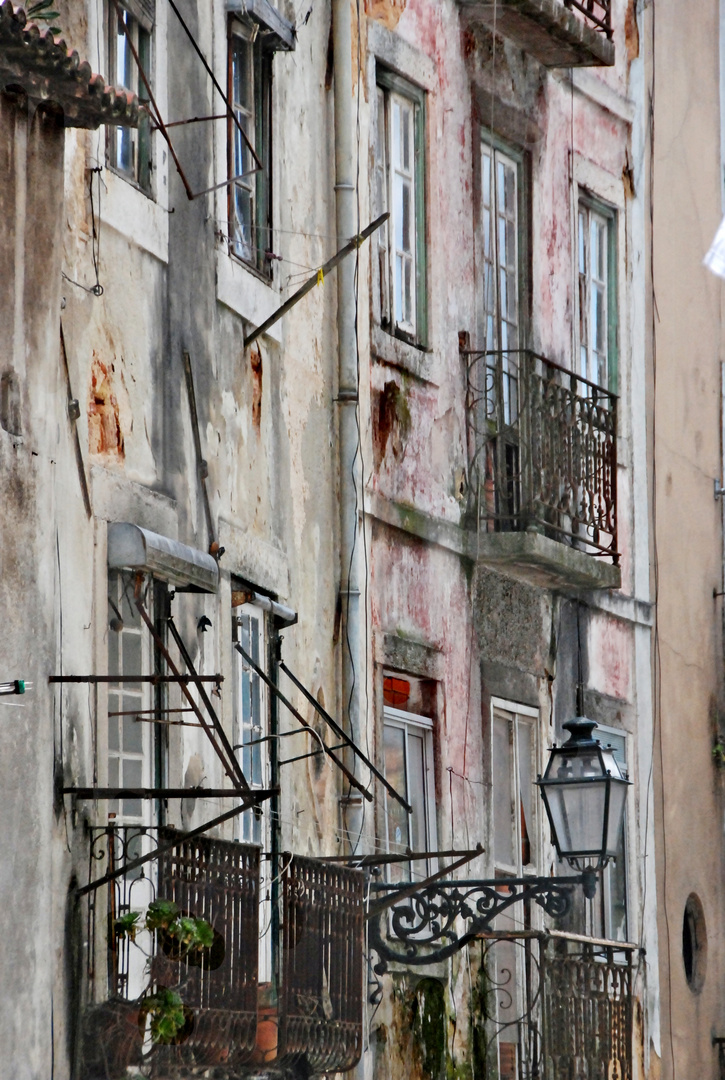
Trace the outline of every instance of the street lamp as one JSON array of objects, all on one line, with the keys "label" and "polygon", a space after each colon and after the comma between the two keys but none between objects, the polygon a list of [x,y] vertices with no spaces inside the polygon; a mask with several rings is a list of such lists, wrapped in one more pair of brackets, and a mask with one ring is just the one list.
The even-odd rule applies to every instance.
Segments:
[{"label": "street lamp", "polygon": [[567,742],[560,747],[553,747],[544,777],[537,780],[551,826],[553,839],[559,856],[582,874],[584,894],[590,899],[595,895],[597,875],[615,855],[623,818],[629,781],[620,770],[611,747],[604,747],[592,735],[598,724],[585,717],[576,717],[562,725],[570,734]]}]

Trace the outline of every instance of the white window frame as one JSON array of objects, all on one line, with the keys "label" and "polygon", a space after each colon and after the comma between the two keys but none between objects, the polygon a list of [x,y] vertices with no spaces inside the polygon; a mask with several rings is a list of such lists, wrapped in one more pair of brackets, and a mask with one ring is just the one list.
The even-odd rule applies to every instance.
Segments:
[{"label": "white window frame", "polygon": [[[490,710],[491,810],[491,830],[495,877],[500,878],[503,888],[507,877],[537,876],[542,863],[541,818],[537,793],[533,782],[540,772],[540,713],[538,709],[492,697]],[[519,1061],[521,1050],[520,1032],[521,1018],[525,1012],[523,1003],[527,985],[527,973],[524,952],[517,944],[501,941],[497,945],[494,955],[497,983],[506,987],[507,993],[495,995],[496,1021],[500,1025],[497,1037],[497,1055],[499,1071],[503,1072],[504,1054],[511,1055],[514,1046],[516,1076],[526,1064]],[[495,858],[495,803],[496,765],[494,753],[494,725],[498,719],[508,722],[513,736],[509,784],[512,796],[511,812],[512,844],[517,861],[509,864]],[[531,824],[529,832],[532,858],[530,865],[522,866],[520,771],[519,755],[521,751],[519,729],[523,724],[529,729],[531,736],[530,756],[531,790]],[[521,903],[516,903],[496,919],[496,929],[515,933],[527,929]],[[537,921],[536,905],[531,904],[532,919]]]},{"label": "white window frame", "polygon": [[[587,919],[589,930],[595,937],[626,941],[629,925],[629,861],[627,827],[628,812],[626,799],[621,838],[623,852],[624,876],[625,936],[619,939],[614,937],[612,912],[612,879],[616,867],[610,861],[601,873],[596,895],[593,900],[587,902]],[[594,736],[605,746],[613,739],[623,743],[623,747],[613,746],[615,759],[625,773],[628,772],[629,740],[627,732],[620,729],[598,725]]]},{"label": "white window frame", "polygon": [[[155,769],[154,752],[154,725],[145,721],[137,721],[131,716],[109,716],[107,762],[109,787],[152,787]],[[124,625],[120,631],[113,630],[109,623],[117,616],[114,608],[108,603],[108,641],[109,675],[111,649],[117,644],[120,661],[118,673],[148,676],[152,673],[153,659],[153,642],[133,603],[133,586],[127,573],[127,587],[123,587],[124,575],[122,571],[108,570],[108,595],[120,612]],[[151,683],[109,683],[108,696],[108,713],[136,709],[149,716],[148,712],[153,706],[153,691]],[[109,800],[108,810],[115,815],[115,824],[149,826],[153,823],[153,800]],[[124,671],[123,660],[124,643],[131,639],[138,639],[141,670]],[[141,749],[123,752],[124,733],[136,732],[140,734]],[[138,812],[129,811],[129,802],[139,802]]]},{"label": "white window frame", "polygon": [[[577,207],[576,241],[577,299],[577,350],[579,374],[590,382],[605,389],[610,389],[610,384],[616,371],[616,342],[612,324],[616,316],[616,211],[587,197],[580,191]],[[602,296],[602,309],[600,323],[603,333],[603,341],[594,341],[594,299],[596,295]],[[593,226],[599,227],[598,249],[602,256],[598,268],[592,266]]]},{"label": "white window frame", "polygon": [[[519,877],[536,876],[542,863],[541,826],[541,817],[537,794],[533,782],[540,771],[540,715],[537,709],[496,698],[491,699],[491,717],[490,748],[492,767],[491,794],[491,812],[492,834],[495,838],[495,787],[496,781],[494,743],[494,726],[497,719],[507,720],[513,727],[510,785],[513,801],[511,808],[512,847],[517,859],[512,864],[497,859],[494,851],[494,870],[504,876]],[[532,849],[532,861],[524,866],[521,858],[522,842],[520,814],[517,809],[520,805],[520,740],[518,730],[520,724],[526,725],[531,734],[530,762],[531,776],[531,824],[529,839]]]},{"label": "white window frame", "polygon": [[[415,345],[425,345],[427,334],[426,268],[424,224],[425,214],[425,155],[424,148],[425,92],[384,69],[377,71],[374,146],[373,193],[376,215],[389,212],[391,218],[377,231],[376,292],[381,326]],[[404,111],[407,115],[408,159],[406,164],[403,153],[404,141],[402,128],[398,141],[396,120]],[[410,286],[409,305],[404,300],[405,268],[409,273]],[[404,192],[408,190],[408,237],[405,236]]]},{"label": "white window frame", "polygon": [[[383,727],[402,729],[405,736],[404,746],[406,777],[406,790],[399,792],[409,803],[408,792],[408,732],[413,729],[423,740],[424,761],[423,766],[423,802],[426,818],[424,823],[425,851],[436,851],[437,845],[433,720],[429,717],[385,705],[383,712]],[[389,872],[389,880],[410,880],[427,877],[437,870],[437,860],[429,859],[415,864],[405,863],[397,864],[398,870]],[[385,832],[387,851],[391,853],[404,853],[408,845],[407,838],[399,841],[391,833],[393,798],[385,792]],[[383,764],[385,768],[384,752],[383,748]]]},{"label": "white window frame", "polygon": [[[239,652],[234,648],[234,714],[233,743],[236,748],[260,739],[268,740],[246,749],[237,749],[237,756],[250,788],[254,790],[264,789],[270,786],[271,765],[268,696],[264,682],[250,667]],[[272,935],[271,931],[272,901],[270,889],[271,849],[271,822],[267,803],[263,803],[258,811],[252,807],[235,818],[235,839],[246,844],[257,844],[268,857],[261,862],[259,933],[259,981],[264,984],[272,979]],[[233,641],[238,641],[263,671],[267,665],[267,630],[264,610],[251,602],[233,608]],[[253,703],[256,694],[258,716],[253,715],[254,705],[250,705],[248,717],[242,714],[242,701],[247,694]],[[249,645],[244,638],[244,629],[237,620],[249,619]],[[258,769],[253,763],[258,756]],[[249,682],[244,685],[245,675]]]}]

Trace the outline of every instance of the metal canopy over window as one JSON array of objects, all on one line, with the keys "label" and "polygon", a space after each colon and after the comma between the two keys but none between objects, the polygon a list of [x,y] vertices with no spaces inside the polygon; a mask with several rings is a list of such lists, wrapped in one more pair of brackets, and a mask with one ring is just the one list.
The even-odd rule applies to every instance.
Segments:
[{"label": "metal canopy over window", "polygon": [[130,569],[156,576],[179,588],[189,588],[212,593],[217,592],[219,580],[218,565],[212,556],[174,540],[130,523],[110,523],[108,527],[108,566],[112,569]]},{"label": "metal canopy over window", "polygon": [[226,9],[228,13],[250,18],[260,26],[262,32],[265,36],[265,46],[271,49],[293,51],[296,45],[296,33],[295,26],[283,17],[268,0],[226,0]]}]

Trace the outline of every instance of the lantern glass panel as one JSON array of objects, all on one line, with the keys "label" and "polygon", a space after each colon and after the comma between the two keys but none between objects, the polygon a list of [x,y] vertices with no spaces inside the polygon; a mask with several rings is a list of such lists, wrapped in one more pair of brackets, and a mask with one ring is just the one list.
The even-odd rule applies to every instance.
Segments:
[{"label": "lantern glass panel", "polygon": [[627,790],[627,783],[622,780],[611,780],[610,793],[609,811],[607,829],[606,854],[611,857],[616,856],[619,837],[622,826]]},{"label": "lantern glass panel", "polygon": [[589,780],[581,783],[569,782],[551,785],[544,790],[562,857],[586,853],[596,853],[601,851],[603,839],[606,784]]}]

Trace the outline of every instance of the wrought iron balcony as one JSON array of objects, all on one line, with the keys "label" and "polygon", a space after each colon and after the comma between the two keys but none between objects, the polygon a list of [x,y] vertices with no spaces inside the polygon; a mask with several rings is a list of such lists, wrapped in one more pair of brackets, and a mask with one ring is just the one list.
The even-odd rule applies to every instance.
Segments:
[{"label": "wrought iron balcony", "polygon": [[365,881],[363,872],[296,856],[287,856],[282,876],[283,892],[283,910],[279,1050],[277,1065],[303,1064],[309,1073],[348,1071],[356,1065],[362,1052],[364,895]]},{"label": "wrought iron balcony", "polygon": [[633,964],[635,946],[564,934],[528,931],[519,934],[493,933],[482,941],[481,967],[485,974],[479,999],[487,1034],[487,1058],[495,1073],[510,1080],[554,1080],[561,1077],[585,1077],[600,1080],[632,1080]]},{"label": "wrought iron balcony", "polygon": [[[278,987],[257,984],[260,930],[271,933],[268,910],[260,928],[260,851],[258,847],[201,836],[189,839],[174,830],[112,825],[92,830],[89,879],[102,882],[96,891],[81,890],[87,900],[83,930],[87,955],[86,982],[89,1000],[83,1014],[78,1075],[83,1080],[117,1080],[136,1067],[155,1080],[177,1080],[210,1071],[217,1080],[236,1080],[242,1075],[301,1066],[305,1074],[344,1071],[356,1065],[362,1049],[364,873],[289,855],[282,856]],[[179,920],[204,920],[208,943],[190,947],[175,927],[149,925],[148,911],[162,904],[172,905]],[[108,881],[106,876],[152,852],[150,862]]]},{"label": "wrought iron balcony", "polygon": [[614,64],[614,46],[612,40],[612,0],[499,0],[494,4],[493,0],[459,0],[460,5],[472,23],[478,23],[508,38],[548,67],[607,66]]},{"label": "wrought iron balcony", "polygon": [[[93,830],[91,845],[91,876],[112,870],[158,846],[168,845],[178,836],[180,841],[142,869],[119,877],[89,898],[87,913],[88,983],[91,999],[85,1014],[80,1075],[86,1080],[110,1080],[143,1063],[150,1077],[187,1076],[190,1069],[215,1066],[232,1074],[253,1057],[257,1024],[258,915],[259,903],[259,848],[202,837],[186,841],[175,830],[125,826]],[[206,949],[186,948],[162,929],[129,928],[128,917],[160,898],[176,906],[181,916],[205,920],[213,929],[213,943]],[[149,1035],[149,1002],[162,990],[179,997],[184,1017],[183,1027],[166,1037],[154,1039]],[[107,956],[106,971],[98,958]]]},{"label": "wrought iron balcony", "polygon": [[480,560],[542,584],[591,588],[619,586],[620,578],[617,542],[617,396],[530,350],[480,352],[468,354],[468,414],[471,479],[476,495]]}]

